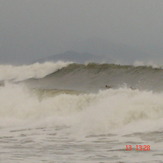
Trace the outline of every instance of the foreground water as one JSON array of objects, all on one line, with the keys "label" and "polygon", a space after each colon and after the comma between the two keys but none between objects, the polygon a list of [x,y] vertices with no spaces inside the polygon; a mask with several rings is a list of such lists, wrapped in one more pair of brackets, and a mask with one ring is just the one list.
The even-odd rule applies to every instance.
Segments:
[{"label": "foreground water", "polygon": [[[72,163],[74,162],[87,163],[118,162],[122,162],[126,163],[133,162],[162,162],[163,155],[162,150],[162,132],[150,132],[125,135],[121,136],[118,134],[94,135],[82,138],[75,139],[66,134],[60,135],[58,133],[65,129],[60,127],[61,128],[29,128],[10,130],[3,130],[0,138],[1,162],[8,163],[19,163],[17,162],[26,163],[53,163],[55,162],[60,163],[64,163],[68,162]],[[134,149],[131,151],[126,151],[125,146],[127,144],[131,144],[134,146],[138,144],[150,144],[152,150],[148,151],[137,151]]]}]

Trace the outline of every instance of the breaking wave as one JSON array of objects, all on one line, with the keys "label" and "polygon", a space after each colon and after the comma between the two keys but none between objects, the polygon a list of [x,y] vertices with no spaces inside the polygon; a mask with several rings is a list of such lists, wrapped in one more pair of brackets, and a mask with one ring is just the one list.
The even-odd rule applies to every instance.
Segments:
[{"label": "breaking wave", "polygon": [[0,81],[7,80],[20,81],[31,78],[42,78],[47,75],[56,71],[70,64],[70,62],[64,62],[60,61],[55,63],[54,62],[36,63],[35,63],[31,65],[23,65],[19,66],[7,65],[0,65]]},{"label": "breaking wave", "polygon": [[6,84],[5,86],[0,88],[0,101],[1,105],[0,110],[0,128],[17,126],[22,127],[37,127],[41,126],[48,127],[62,127],[67,129],[63,131],[73,134],[78,134],[86,136],[93,134],[106,134],[112,131],[125,131],[125,130],[134,132],[139,131],[146,131],[147,129],[145,126],[148,124],[148,130],[162,129],[161,125],[163,121],[163,93],[154,93],[151,91],[147,91],[133,90],[126,88],[113,89],[100,91],[97,93],[92,93],[82,94],[68,92],[66,93],[61,92],[53,93],[46,91],[41,98],[36,92],[27,88],[26,86],[14,84]]},{"label": "breaking wave", "polygon": [[[73,135],[78,134],[85,136],[93,134],[106,134],[112,132],[136,132],[150,130],[161,130],[163,121],[163,70],[160,68],[155,68],[147,66],[134,66],[107,64],[96,64],[92,63],[83,65],[84,64],[73,64],[61,62],[53,63],[48,62],[41,64],[37,63],[32,65],[20,66],[9,66],[1,65],[0,78],[2,80],[10,80],[10,82],[6,82],[5,85],[0,87],[0,128],[20,127],[23,128],[40,127],[45,127],[55,128],[59,127],[62,131]],[[111,85],[110,89],[105,88],[106,84]],[[15,81],[23,81],[21,82],[11,82],[11,79]]]},{"label": "breaking wave", "polygon": [[[48,62],[46,63],[37,63],[30,65],[19,66],[3,65],[0,66],[0,127],[1,131],[0,140],[0,149],[3,162],[36,162],[40,161],[51,162],[79,162],[114,162],[132,162],[136,155],[140,153],[135,148],[137,143],[139,146],[147,145],[151,147],[151,151],[141,151],[141,159],[138,156],[135,162],[151,162],[151,160],[160,162],[162,160],[163,106],[163,69],[158,67],[137,65],[136,66],[128,65],[102,64],[91,63],[87,64],[74,64],[62,62],[53,63]],[[130,143],[134,150],[126,152],[125,148]]]}]

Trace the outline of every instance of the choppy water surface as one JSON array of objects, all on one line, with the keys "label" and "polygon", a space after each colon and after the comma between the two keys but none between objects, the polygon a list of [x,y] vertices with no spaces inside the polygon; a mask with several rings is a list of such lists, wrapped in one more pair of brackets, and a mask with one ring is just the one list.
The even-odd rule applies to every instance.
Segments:
[{"label": "choppy water surface", "polygon": [[[25,128],[27,129],[3,130],[0,139],[0,154],[1,162],[8,163],[12,162],[16,163],[21,162],[25,163],[29,162],[34,163],[40,162],[41,163],[51,163],[55,162],[59,163],[68,162],[87,162],[91,163],[108,162],[145,162],[162,162],[163,155],[162,150],[162,132],[150,132],[141,134],[141,133],[125,135],[121,136],[117,134],[96,135],[91,135],[84,138],[74,138],[66,134],[58,134],[66,129],[62,128],[35,128],[31,129],[29,128]],[[126,144],[132,144],[134,148],[134,146],[138,144],[151,144],[151,151],[137,151],[134,149],[131,151],[126,151]]]}]

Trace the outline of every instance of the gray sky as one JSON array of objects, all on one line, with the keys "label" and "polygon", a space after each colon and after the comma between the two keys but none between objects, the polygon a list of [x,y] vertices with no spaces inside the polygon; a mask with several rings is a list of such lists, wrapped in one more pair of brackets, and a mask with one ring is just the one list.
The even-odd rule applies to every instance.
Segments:
[{"label": "gray sky", "polygon": [[[119,49],[116,57],[123,58],[127,61],[128,57],[132,57],[136,60],[153,60],[161,62],[163,61],[163,45],[162,47],[163,39],[163,0],[0,0],[0,63],[11,62],[27,62],[59,53],[62,53],[68,50],[76,50],[80,52],[86,52],[95,53],[103,55],[115,55],[117,49]],[[121,56],[121,50],[124,51]],[[130,49],[129,51],[125,49]]]}]

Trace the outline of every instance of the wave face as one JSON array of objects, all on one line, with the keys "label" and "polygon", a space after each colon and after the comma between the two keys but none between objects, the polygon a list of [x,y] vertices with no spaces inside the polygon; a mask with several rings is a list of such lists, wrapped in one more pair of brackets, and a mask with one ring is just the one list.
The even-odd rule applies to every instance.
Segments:
[{"label": "wave face", "polygon": [[126,86],[135,89],[145,90],[162,91],[163,89],[163,69],[159,68],[154,68],[147,66],[136,66],[138,67],[132,66],[121,65],[107,64],[97,64],[91,63],[86,65],[78,64],[71,64],[49,75],[48,75],[44,78],[36,80],[34,79],[29,80],[27,83],[29,83],[35,87],[43,88],[48,89],[69,89],[83,91],[96,91],[101,89],[105,89],[105,85],[109,85],[112,88],[117,88]]}]

